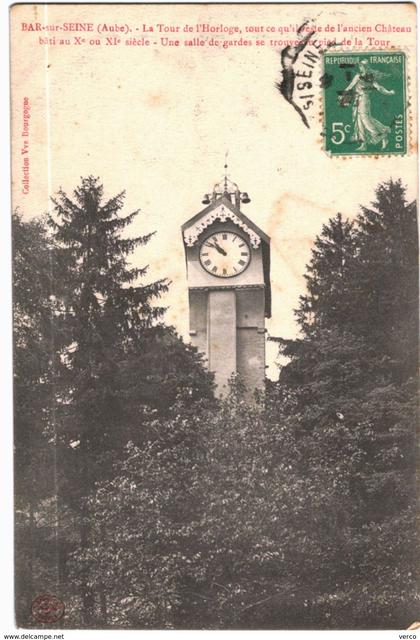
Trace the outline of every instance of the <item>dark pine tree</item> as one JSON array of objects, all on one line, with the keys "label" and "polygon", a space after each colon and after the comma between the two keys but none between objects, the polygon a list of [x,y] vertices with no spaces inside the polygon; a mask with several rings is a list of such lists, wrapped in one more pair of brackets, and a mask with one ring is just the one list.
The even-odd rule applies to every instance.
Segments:
[{"label": "dark pine tree", "polygon": [[[139,333],[151,328],[163,315],[165,309],[153,303],[169,288],[166,279],[146,284],[139,283],[139,279],[146,274],[147,268],[135,268],[128,265],[127,258],[138,246],[147,244],[153,234],[129,238],[124,238],[122,232],[134,219],[138,210],[124,217],[120,215],[125,193],[121,193],[105,201],[100,180],[89,175],[74,191],[72,200],[62,189],[54,200],[54,214],[50,219],[56,251],[54,280],[57,284],[63,301],[58,322],[61,334],[67,336],[67,345],[60,355],[67,367],[58,382],[58,420],[61,427],[57,444],[61,469],[61,503],[79,515],[79,542],[82,547],[87,546],[90,529],[89,517],[84,500],[96,482],[106,476],[121,443],[124,419],[124,390],[121,384],[120,365]],[[89,566],[84,566],[81,571],[79,586],[83,609],[83,620],[86,625],[94,624],[95,596],[89,585]],[[62,558],[60,573],[65,581],[67,553]]]},{"label": "dark pine tree", "polygon": [[336,216],[323,225],[321,233],[316,239],[312,251],[312,256],[305,275],[307,286],[307,294],[300,296],[300,305],[296,313],[301,330],[305,335],[311,335],[315,329],[333,324],[344,328],[349,321],[353,308],[353,303],[349,286],[349,272],[352,266],[355,253],[354,224],[348,220],[344,220],[339,212]]},{"label": "dark pine tree", "polygon": [[70,576],[69,561],[76,549],[87,549],[91,534],[92,510],[88,508],[88,498],[95,484],[112,476],[114,463],[123,457],[127,443],[142,444],[153,434],[156,417],[192,413],[212,399],[212,376],[204,369],[201,356],[161,320],[164,310],[156,301],[168,286],[166,279],[143,285],[146,269],[131,268],[128,263],[129,255],[138,246],[148,242],[152,234],[132,239],[126,239],[125,230],[137,212],[124,217],[121,213],[124,193],[104,202],[102,184],[90,176],[75,190],[72,199],[61,190],[55,199],[55,213],[47,219],[24,222],[19,214],[13,215],[14,263],[16,529],[17,558],[16,575],[17,617],[21,625],[31,625],[30,604],[35,596],[47,590],[61,597],[69,609],[79,612],[76,623],[92,627],[99,618],[101,626],[107,624],[107,595],[101,578],[92,590],[92,562],[81,560]]},{"label": "dark pine tree", "polygon": [[151,327],[164,314],[164,308],[153,304],[168,287],[167,281],[161,280],[147,284],[139,284],[139,279],[146,274],[147,268],[136,268],[128,266],[127,257],[139,246],[148,243],[153,234],[127,239],[120,234],[134,219],[138,210],[122,218],[119,213],[123,205],[124,193],[119,194],[107,201],[103,202],[103,188],[98,179],[91,176],[82,180],[81,185],[75,189],[73,201],[61,190],[55,200],[55,216],[51,219],[54,241],[59,248],[60,260],[57,280],[62,276],[66,281],[65,307],[62,316],[63,326],[68,338],[68,346],[65,353],[69,374],[69,384],[64,386],[68,410],[72,416],[73,437],[80,442],[80,449],[96,457],[101,450],[109,450],[116,435],[115,420],[121,420],[123,409],[117,372],[120,362],[140,332]]},{"label": "dark pine tree", "polygon": [[[416,205],[407,203],[401,182],[390,181],[376,188],[376,199],[371,207],[362,207],[354,226],[337,217],[324,226],[315,248],[306,276],[308,293],[302,297],[297,314],[302,336],[297,340],[279,340],[281,352],[291,360],[281,371],[280,384],[283,396],[288,388],[293,391],[302,434],[326,435],[334,422],[351,431],[360,451],[354,459],[353,473],[348,477],[348,494],[352,501],[348,520],[349,533],[343,553],[347,564],[337,582],[343,594],[348,594],[342,604],[342,614],[349,625],[399,626],[405,623],[418,598],[416,594],[415,458],[416,392],[415,366],[418,336],[418,284]],[[356,600],[350,602],[349,585],[358,585],[359,593],[377,590],[366,608]],[[347,443],[342,439],[342,455],[347,455]]]},{"label": "dark pine tree", "polygon": [[386,183],[379,185],[375,192],[376,198],[370,207],[361,207],[361,212],[357,220],[357,236],[358,258],[354,264],[353,283],[354,303],[358,311],[354,318],[354,330],[366,337],[379,353],[388,356],[393,379],[403,381],[416,375],[418,358],[418,242],[417,211],[415,203],[407,203],[404,189],[400,181],[390,180]]},{"label": "dark pine tree", "polygon": [[53,453],[48,444],[47,426],[53,412],[53,336],[54,304],[51,298],[51,247],[49,243],[44,220],[36,218],[26,223],[16,211],[12,217],[13,245],[13,295],[14,361],[14,423],[15,469],[14,480],[16,521],[15,525],[16,559],[15,575],[16,617],[19,624],[25,625],[29,622],[30,608],[28,604],[35,596],[56,584],[55,566],[52,555],[46,551],[52,544],[51,528],[45,520],[41,522],[42,504],[49,501],[54,493],[54,487],[50,476],[44,472],[53,464]]}]

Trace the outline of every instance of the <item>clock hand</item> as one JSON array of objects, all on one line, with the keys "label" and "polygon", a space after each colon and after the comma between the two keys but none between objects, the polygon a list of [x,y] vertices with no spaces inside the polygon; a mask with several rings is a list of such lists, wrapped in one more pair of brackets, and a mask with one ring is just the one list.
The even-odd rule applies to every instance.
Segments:
[{"label": "clock hand", "polygon": [[217,243],[214,239],[214,246],[218,252],[225,256],[227,255],[226,251],[221,247]]},{"label": "clock hand", "polygon": [[215,243],[213,244],[212,244],[207,241],[205,244],[209,247],[214,248],[220,253],[226,256],[228,254],[215,242],[217,241],[212,241]]}]

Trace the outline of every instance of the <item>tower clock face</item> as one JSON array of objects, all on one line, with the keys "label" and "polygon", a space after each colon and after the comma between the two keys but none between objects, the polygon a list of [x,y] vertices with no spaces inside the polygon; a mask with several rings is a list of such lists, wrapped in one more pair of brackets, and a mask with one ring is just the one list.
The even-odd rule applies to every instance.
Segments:
[{"label": "tower clock face", "polygon": [[241,274],[248,266],[251,259],[251,251],[249,245],[242,237],[235,233],[230,231],[217,232],[208,237],[200,246],[199,255],[200,262],[203,268],[209,273],[217,277],[226,278],[232,277]]}]

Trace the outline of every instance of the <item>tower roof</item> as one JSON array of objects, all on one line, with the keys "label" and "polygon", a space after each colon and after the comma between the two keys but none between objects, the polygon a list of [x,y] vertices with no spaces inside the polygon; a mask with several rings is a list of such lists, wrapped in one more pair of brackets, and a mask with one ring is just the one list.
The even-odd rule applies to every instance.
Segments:
[{"label": "tower roof", "polygon": [[[210,194],[206,194],[206,199],[211,202],[205,208],[185,222],[181,228],[185,245],[191,247],[197,243],[201,234],[212,224],[217,220],[223,221],[230,220],[239,227],[248,235],[251,246],[256,250],[261,244],[265,290],[265,317],[271,317],[271,296],[270,273],[270,237],[246,216],[239,208],[241,202],[249,202],[248,194],[240,192],[236,184],[228,181],[225,175],[224,181],[215,187],[210,201]],[[215,189],[223,184],[223,189]],[[230,185],[234,186],[233,190]]]},{"label": "tower roof", "polygon": [[[251,244],[258,246],[261,240],[270,245],[270,237],[264,232],[243,213],[231,200],[228,194],[223,194],[212,202],[202,210],[184,223],[181,228],[183,233],[184,241],[187,245],[192,246],[197,240],[202,231],[216,219],[229,219],[238,224],[249,236]],[[254,239],[254,243],[252,242],[255,235],[259,240]]]}]

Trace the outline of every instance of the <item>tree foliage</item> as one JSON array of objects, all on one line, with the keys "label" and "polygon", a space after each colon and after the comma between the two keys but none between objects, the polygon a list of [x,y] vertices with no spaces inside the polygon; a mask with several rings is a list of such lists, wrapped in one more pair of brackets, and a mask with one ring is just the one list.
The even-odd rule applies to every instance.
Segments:
[{"label": "tree foliage", "polygon": [[53,341],[54,304],[51,299],[50,248],[43,218],[24,223],[21,213],[15,211],[12,217],[13,243],[14,343],[14,445],[16,534],[15,539],[17,548],[15,572],[16,580],[16,613],[21,620],[27,616],[28,603],[39,585],[54,580],[53,569],[47,560],[45,549],[48,544],[45,529],[38,526],[38,512],[40,501],[51,499],[51,486],[44,470],[53,464],[54,459],[52,450],[45,435],[46,426],[53,413],[53,382],[51,374],[52,362],[51,345]]},{"label": "tree foliage", "polygon": [[298,399],[275,395],[267,398],[265,408],[250,408],[232,395],[216,414],[205,410],[194,416],[175,415],[168,420],[156,419],[148,441],[141,446],[128,445],[126,460],[115,466],[115,476],[96,490],[88,503],[95,522],[93,544],[74,555],[72,566],[75,578],[84,562],[96,568],[92,575],[97,584],[105,580],[107,623],[112,626],[151,628],[282,628],[403,627],[418,602],[415,595],[415,553],[412,536],[415,514],[405,506],[411,488],[400,483],[399,472],[405,463],[396,456],[390,470],[386,446],[375,450],[371,424],[367,421],[356,425],[336,414],[323,418],[308,432],[303,415],[284,410]]},{"label": "tree foliage", "polygon": [[[24,222],[20,216],[15,217],[15,356],[17,409],[16,426],[18,445],[16,458],[18,467],[26,470],[28,482],[25,486],[16,485],[18,500],[34,494],[34,513],[29,513],[26,503],[22,504],[22,525],[17,532],[22,541],[30,528],[29,554],[34,534],[43,531],[41,545],[53,549],[44,565],[52,569],[40,575],[41,589],[59,590],[70,604],[73,600],[83,613],[83,624],[92,625],[92,593],[88,571],[84,571],[77,593],[68,582],[68,557],[76,547],[89,545],[91,527],[84,504],[95,483],[106,479],[130,438],[135,442],[144,440],[151,414],[168,412],[181,396],[187,396],[193,407],[196,397],[212,399],[212,377],[203,369],[201,357],[181,340],[174,329],[163,324],[164,307],[159,305],[159,298],[170,286],[167,280],[145,282],[148,268],[132,268],[127,260],[135,249],[148,243],[153,233],[130,239],[123,233],[138,212],[122,217],[123,192],[106,201],[100,180],[90,177],[83,179],[70,198],[62,189],[54,200],[54,211],[47,221]],[[26,603],[22,619],[27,624],[30,608],[22,574],[18,579],[18,590]],[[36,474],[45,482],[44,494],[30,484]],[[53,465],[54,477],[48,477],[44,470]]]},{"label": "tree foliage", "polygon": [[[18,221],[17,237],[23,238],[21,253],[43,273],[54,269],[38,307],[22,258],[16,286],[18,353],[22,389],[35,387],[28,412],[22,403],[22,424],[31,429],[29,416],[39,404],[44,420],[33,425],[35,433],[45,432],[60,463],[58,523],[50,516],[57,504],[48,493],[37,503],[31,531],[44,530],[60,538],[58,594],[67,602],[69,626],[143,628],[407,628],[419,603],[416,550],[415,461],[416,380],[414,372],[417,338],[417,291],[416,210],[407,202],[400,181],[378,185],[374,202],[352,223],[339,214],[322,227],[306,272],[307,287],[296,313],[301,332],[299,340],[278,340],[281,351],[289,361],[259,403],[247,404],[235,380],[225,401],[214,401],[211,375],[205,370],[200,356],[164,324],[159,298],[169,284],[165,280],[143,285],[147,272],[129,267],[127,257],[150,239],[150,234],[128,241],[122,233],[136,215],[120,216],[123,194],[104,202],[102,185],[89,177],[75,191],[72,199],[60,191],[50,240],[43,227]],[[26,363],[39,348],[44,378],[55,382],[42,396],[38,370]],[[40,244],[32,259],[26,242]],[[35,312],[31,323],[27,319],[31,303]],[[44,408],[54,399],[53,415]],[[20,589],[22,603],[30,595]],[[46,346],[52,334],[54,351]],[[30,512],[22,501],[23,516]],[[53,423],[58,437],[51,439]]]},{"label": "tree foliage", "polygon": [[[309,291],[301,299],[297,315],[302,337],[293,341],[279,340],[281,352],[291,359],[282,371],[280,381],[298,394],[303,427],[307,432],[316,431],[335,416],[353,433],[363,450],[363,465],[352,477],[352,496],[358,505],[358,524],[368,535],[356,538],[366,558],[377,558],[377,544],[386,546],[389,550],[377,562],[376,573],[388,577],[378,583],[372,611],[381,611],[384,618],[391,612],[396,618],[404,607],[399,595],[403,592],[414,608],[417,597],[415,584],[416,564],[413,554],[417,543],[416,529],[415,436],[417,414],[416,391],[416,371],[418,335],[418,269],[416,207],[407,203],[401,182],[390,181],[377,187],[375,200],[370,207],[363,207],[355,223],[345,222],[339,214],[324,226],[315,246],[306,277]],[[393,540],[401,540],[402,530],[407,545],[394,544]],[[387,601],[387,615],[381,607]]]},{"label": "tree foliage", "polygon": [[398,383],[417,374],[418,312],[418,248],[417,211],[414,203],[408,204],[400,181],[390,181],[378,186],[375,193],[376,197],[370,207],[362,206],[355,223],[344,221],[341,213],[329,220],[316,240],[306,275],[307,293],[301,297],[300,305],[296,313],[302,334],[307,338],[324,328],[344,331],[360,339],[364,339],[368,348],[374,349],[380,357],[388,358],[387,369]]},{"label": "tree foliage", "polygon": [[123,192],[104,202],[102,184],[91,176],[83,180],[71,199],[61,190],[55,200],[55,215],[50,218],[54,239],[59,251],[57,280],[64,274],[66,281],[66,294],[62,316],[62,330],[67,336],[68,345],[65,354],[69,376],[63,380],[63,396],[68,400],[73,428],[77,430],[74,437],[81,442],[81,447],[98,453],[98,446],[103,450],[111,448],[115,432],[115,424],[123,410],[117,373],[119,364],[141,331],[152,326],[154,321],[162,316],[164,309],[152,303],[167,290],[167,283],[161,280],[147,285],[137,283],[138,279],[146,274],[146,270],[127,266],[127,258],[138,246],[145,245],[150,239],[152,234],[129,239],[122,236],[122,232],[135,218],[137,211],[123,217],[118,214],[123,205]]}]

